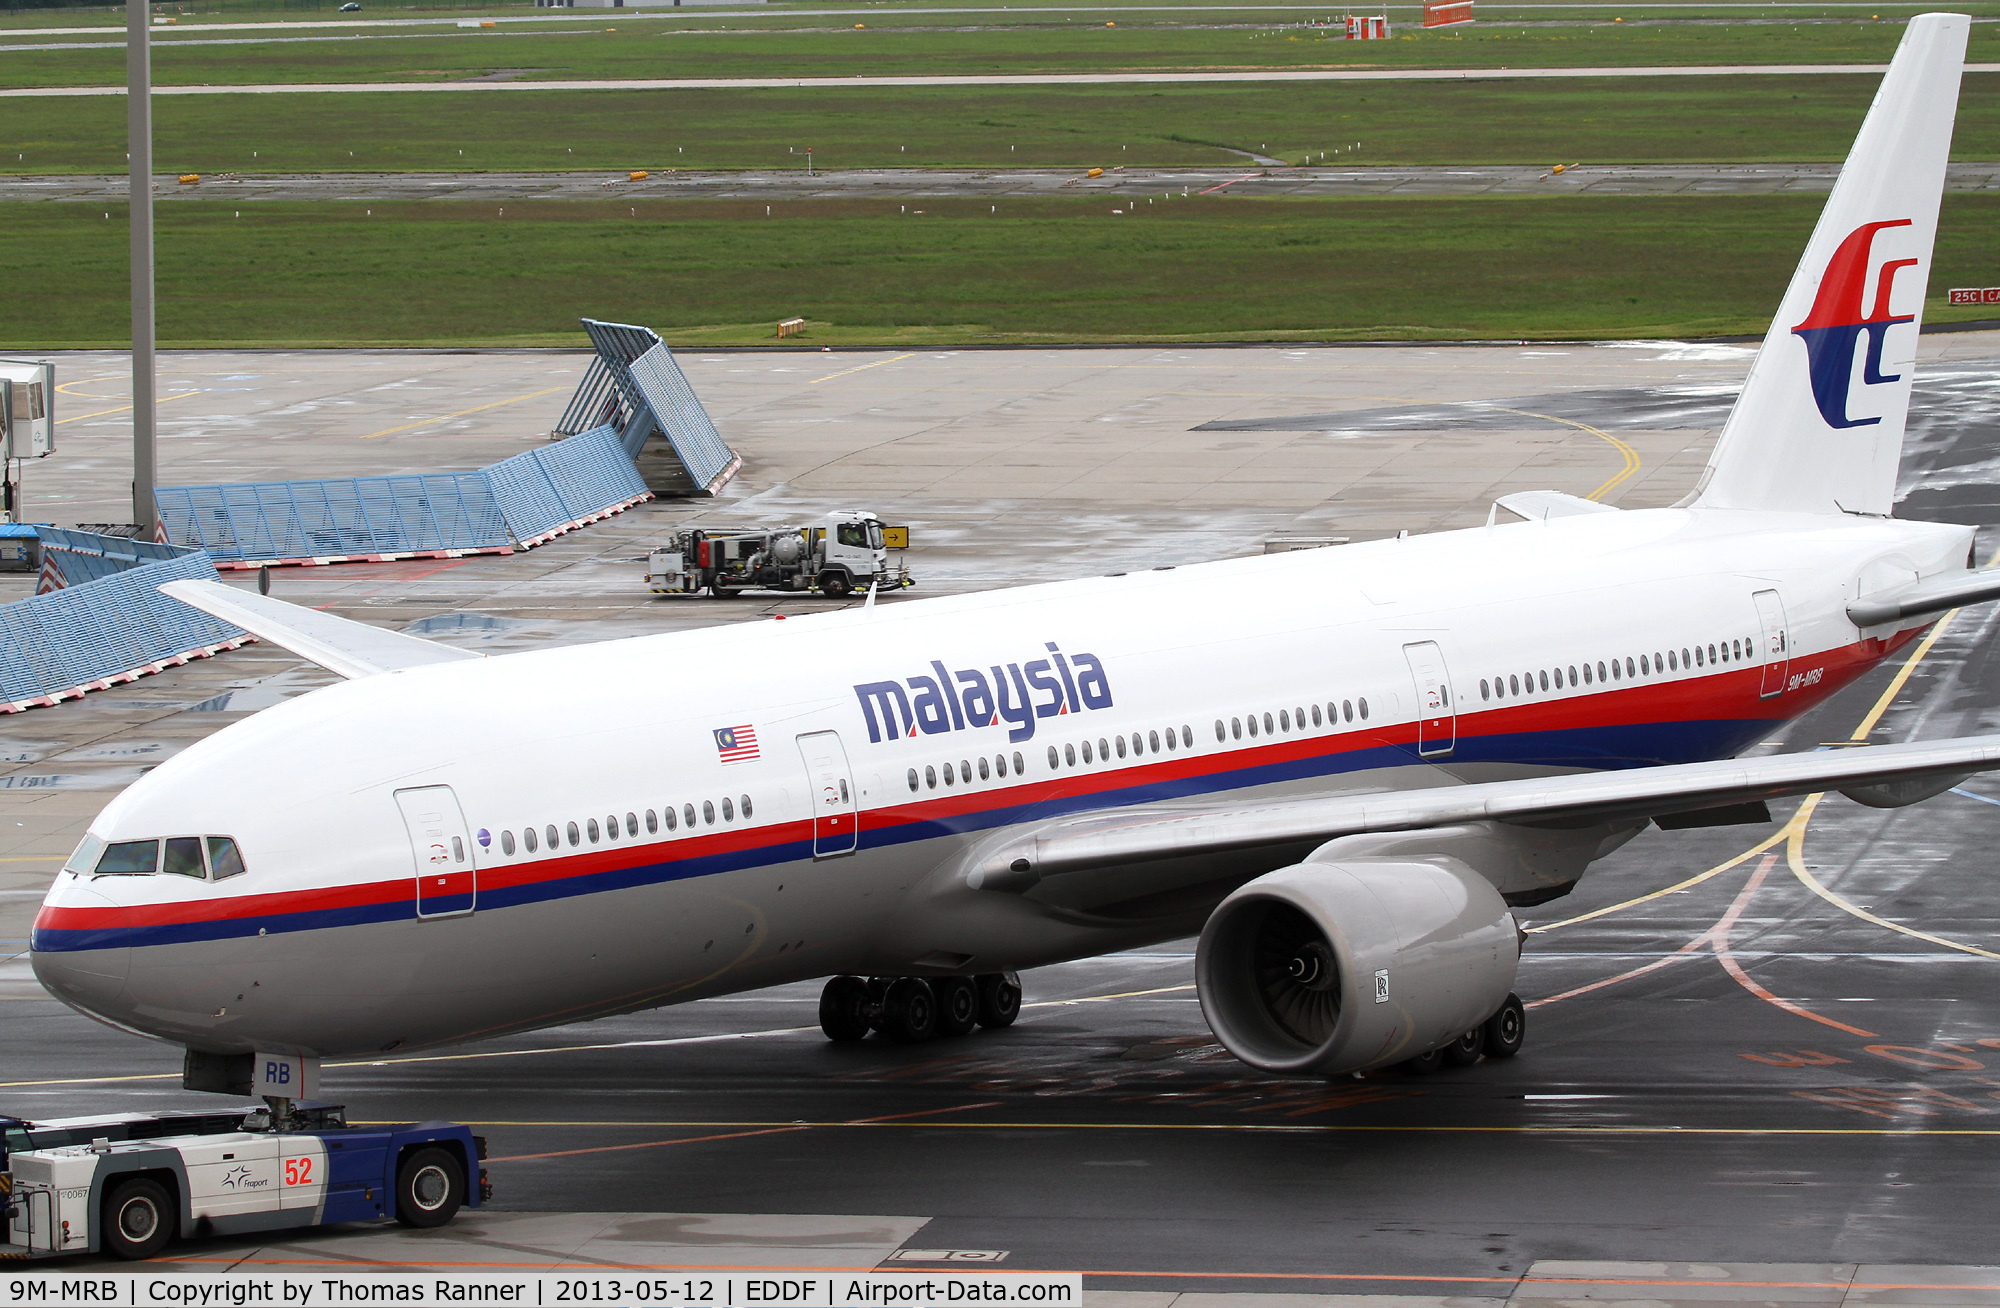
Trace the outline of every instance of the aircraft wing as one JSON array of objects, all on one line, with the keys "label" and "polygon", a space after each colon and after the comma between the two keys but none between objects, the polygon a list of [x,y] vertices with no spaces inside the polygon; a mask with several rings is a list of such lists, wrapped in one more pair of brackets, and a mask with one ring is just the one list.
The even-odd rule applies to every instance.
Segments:
[{"label": "aircraft wing", "polygon": [[180,580],[160,585],[161,592],[232,624],[349,679],[483,656],[412,636],[383,629],[206,580]]},{"label": "aircraft wing", "polygon": [[1475,821],[1497,821],[1529,826],[1578,828],[1739,805],[1833,789],[1874,807],[1897,807],[1941,792],[1976,772],[2000,768],[2000,734],[1940,741],[1851,748],[1530,779],[1272,801],[1268,804],[1099,815],[1052,824],[994,849],[967,874],[973,888],[1023,891],[1050,875],[1164,859],[1238,851],[1374,832],[1409,831]]}]

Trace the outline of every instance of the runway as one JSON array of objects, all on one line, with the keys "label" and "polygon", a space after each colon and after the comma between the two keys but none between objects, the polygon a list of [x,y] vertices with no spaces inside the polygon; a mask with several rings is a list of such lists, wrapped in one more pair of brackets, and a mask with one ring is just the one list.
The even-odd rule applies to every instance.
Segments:
[{"label": "runway", "polygon": [[[802,89],[811,90],[893,87],[1155,85],[1412,81],[1464,81],[1772,75],[1881,75],[1887,64],[1775,64],[1745,65],[1463,69],[1287,69],[1163,72],[1143,70],[1080,74],[962,74],[829,77],[605,79],[579,80],[463,80],[443,82],[397,82],[155,86],[154,96],[351,93]],[[0,89],[0,98],[69,98],[125,95],[123,86],[72,86]],[[1966,73],[2000,72],[2000,64],[1967,63]]]},{"label": "runway", "polygon": [[[814,1030],[816,986],[795,986],[453,1049],[327,1068],[324,1089],[358,1120],[456,1117],[489,1138],[496,1207],[441,1234],[359,1230],[183,1246],[184,1267],[626,1263],[939,1265],[942,1252],[1000,1255],[1004,1269],[1083,1270],[1102,1308],[1224,1308],[1210,1293],[1409,1296],[1408,1308],[1518,1301],[1996,1303],[1990,1176],[2000,1155],[2000,899],[1989,852],[2000,839],[2000,784],[1977,779],[1924,805],[1887,812],[1813,798],[1762,826],[1647,833],[1596,866],[1571,896],[1534,909],[1519,990],[1532,1005],[1523,1056],[1446,1074],[1303,1082],[1251,1073],[1219,1050],[1200,1019],[1188,942],[1027,973],[1028,1012],[1014,1028],[921,1046],[830,1046]],[[918,596],[1258,550],[1273,535],[1426,531],[1480,523],[1494,494],[1547,485],[1630,507],[1670,503],[1691,485],[1751,352],[1734,346],[1628,343],[1608,346],[683,356],[692,382],[747,458],[743,479],[718,505],[655,504],[523,556],[280,572],[273,594],[392,626],[460,613],[458,641],[492,650],[808,610],[823,601],[649,601],[636,581],[645,546],[685,520],[781,522],[836,503],[912,523]],[[168,355],[162,378],[165,480],[476,465],[544,430],[584,362],[577,354],[268,353]],[[327,679],[261,645],[4,723],[1,737],[0,932],[17,951],[41,888],[86,821],[134,772],[243,714]],[[177,1089],[178,1052],[98,1027],[39,995],[19,958],[0,964],[0,1110],[47,1115],[203,1102]],[[1990,733],[2000,717],[1999,610],[1972,610],[1786,731],[1775,749]],[[1999,459],[2000,333],[1923,337],[1915,427],[1903,470],[1905,512],[2000,524],[1991,470]],[[111,517],[122,478],[118,359],[66,356],[62,453],[29,471],[30,505],[73,521]]]},{"label": "runway", "polygon": [[[645,198],[649,199],[1035,197],[1088,195],[1135,196],[1173,192],[1290,197],[1589,194],[1599,195],[1827,193],[1839,171],[1837,164],[1579,166],[1555,174],[1545,167],[1496,166],[1270,167],[1219,169],[1136,168],[1111,170],[1094,179],[1079,169],[907,169],[843,170],[807,175],[803,170],[665,171],[638,181],[604,171],[539,173],[221,175],[183,186],[173,174],[155,178],[155,196],[161,200],[296,201],[480,200]],[[0,201],[124,201],[130,194],[125,176],[0,176]],[[2000,190],[2000,163],[1949,164],[1945,189],[1954,193]]]}]

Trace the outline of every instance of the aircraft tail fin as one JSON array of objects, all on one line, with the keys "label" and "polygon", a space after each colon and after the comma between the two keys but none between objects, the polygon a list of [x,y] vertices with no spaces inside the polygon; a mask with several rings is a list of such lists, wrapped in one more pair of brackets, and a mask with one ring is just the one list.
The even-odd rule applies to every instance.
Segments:
[{"label": "aircraft tail fin", "polygon": [[1911,19],[1691,501],[1701,507],[1887,515],[1892,509],[1920,327],[1970,20],[1964,15],[1931,12]]}]

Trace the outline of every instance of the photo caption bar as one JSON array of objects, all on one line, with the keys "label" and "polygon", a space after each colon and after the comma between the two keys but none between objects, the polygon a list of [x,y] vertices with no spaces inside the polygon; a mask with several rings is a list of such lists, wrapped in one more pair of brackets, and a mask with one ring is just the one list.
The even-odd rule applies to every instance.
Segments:
[{"label": "photo caption bar", "polygon": [[1080,1308],[1082,1296],[1080,1273],[1019,1273],[762,1271],[755,1269],[547,1273],[345,1272],[314,1274],[267,1273],[250,1269],[222,1274],[177,1272],[64,1274],[35,1268],[0,1275],[0,1308],[333,1308],[354,1305],[457,1304],[508,1305],[523,1308],[845,1308],[930,1308],[934,1305],[1006,1304]]}]

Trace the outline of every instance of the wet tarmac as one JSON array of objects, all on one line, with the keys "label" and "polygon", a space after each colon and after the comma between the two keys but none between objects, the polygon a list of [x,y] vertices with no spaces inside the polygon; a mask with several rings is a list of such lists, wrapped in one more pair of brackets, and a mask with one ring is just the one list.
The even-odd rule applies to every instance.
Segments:
[{"label": "wet tarmac", "polygon": [[[1647,833],[1595,867],[1572,895],[1534,909],[1519,990],[1532,1007],[1522,1056],[1430,1076],[1391,1072],[1335,1082],[1266,1077],[1230,1060],[1201,1023],[1187,942],[1027,973],[1027,1010],[1015,1027],[917,1047],[828,1045],[815,1030],[817,986],[794,986],[426,1054],[327,1068],[324,1089],[358,1120],[456,1117],[490,1139],[495,1209],[458,1225],[458,1242],[356,1228],[285,1241],[215,1241],[180,1251],[200,1271],[235,1262],[700,1261],[699,1248],[754,1249],[771,1262],[965,1251],[1004,1256],[1005,1268],[1081,1270],[1105,1307],[1156,1308],[1194,1292],[1687,1302],[1992,1303],[1991,1279],[1908,1267],[1994,1263],[1992,1174],[2000,1159],[2000,785],[1977,779],[1920,807],[1884,812],[1827,797],[1777,811],[1775,825]],[[917,526],[911,568],[948,591],[1105,570],[1133,556],[1254,552],[1267,535],[1332,528],[1371,477],[1387,484],[1354,528],[1399,516],[1420,530],[1481,520],[1493,494],[1540,484],[1585,494],[1624,465],[1616,446],[1572,425],[1460,423],[1468,406],[1563,409],[1618,437],[1644,465],[1603,496],[1628,507],[1671,502],[1690,486],[1748,349],[1654,344],[1523,349],[1150,351],[878,356],[687,356],[689,376],[750,460],[723,503],[650,506],[523,556],[284,572],[278,595],[495,649],[718,620],[717,604],[646,600],[635,581],[646,541],[694,514],[769,522],[830,502],[883,507]],[[167,446],[172,471],[472,465],[534,433],[532,404],[458,416],[486,398],[538,390],[576,356],[188,355],[162,375],[194,386]],[[0,723],[0,954],[15,950],[55,862],[131,771],[324,676],[264,646]],[[178,1052],[93,1025],[39,994],[19,953],[0,964],[0,1109],[32,1116],[205,1102],[178,1089]],[[1962,612],[1902,670],[1885,667],[1788,729],[1773,749],[2000,731],[1999,608]],[[1905,454],[1905,504],[1971,502],[1994,478],[2000,334],[1924,338],[1919,425]],[[66,427],[68,471],[29,469],[46,493],[104,514],[118,482],[116,413]],[[110,358],[81,355],[63,376],[90,377],[108,409],[117,398]],[[1201,429],[1211,423],[1300,422],[1286,414],[1338,415],[1343,427]],[[1146,481],[1125,469],[1183,461],[1206,480]],[[719,616],[754,621],[783,606],[752,600]],[[1657,426],[1615,426],[1622,395]],[[1437,427],[1369,427],[1418,409]],[[1290,499],[1256,489],[1285,476]]]}]

